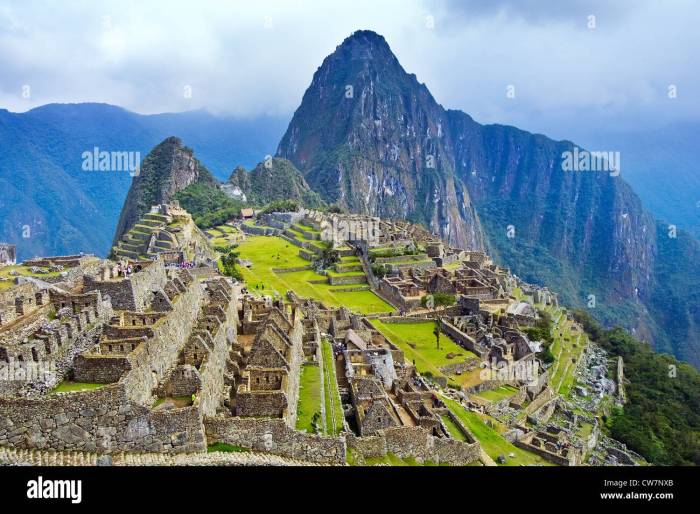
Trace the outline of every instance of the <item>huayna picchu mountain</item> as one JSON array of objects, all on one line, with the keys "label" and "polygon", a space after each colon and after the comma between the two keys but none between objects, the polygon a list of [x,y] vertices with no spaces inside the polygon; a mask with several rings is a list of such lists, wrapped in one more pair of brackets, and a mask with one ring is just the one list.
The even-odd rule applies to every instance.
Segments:
[{"label": "huayna picchu mountain", "polygon": [[384,217],[421,222],[453,244],[466,248],[483,249],[484,240],[479,221],[464,182],[456,175],[453,142],[447,130],[449,122],[446,112],[433,98],[427,88],[405,72],[383,38],[373,32],[359,31],[345,41],[323,63],[317,71],[278,148],[278,155],[292,161],[302,172],[311,186],[326,199],[354,212],[369,213]]},{"label": "huayna picchu mountain", "polygon": [[353,211],[420,222],[456,246],[477,249],[485,247],[526,280],[548,285],[562,293],[563,300],[573,306],[589,306],[592,313],[607,324],[620,323],[657,347],[700,366],[700,300],[679,278],[696,282],[700,274],[698,261],[689,260],[698,254],[698,242],[688,237],[669,238],[663,224],[660,229],[627,183],[614,173],[562,170],[563,153],[575,150],[572,141],[557,141],[508,126],[479,124],[462,111],[444,110],[414,75],[406,73],[382,36],[370,31],[358,31],[344,41],[319,67],[276,152],[293,163],[321,196]]},{"label": "huayna picchu mountain", "polygon": [[222,185],[222,189],[231,196],[256,205],[263,205],[278,200],[295,200],[306,207],[314,209],[322,207],[325,203],[317,193],[311,189],[301,173],[289,160],[277,157],[271,158],[259,163],[253,170],[248,171],[242,166],[237,167],[232,173],[228,181]]},{"label": "huayna picchu mountain", "polygon": [[150,210],[153,205],[170,203],[177,193],[194,184],[198,184],[214,189],[218,188],[217,182],[209,171],[195,158],[191,149],[184,146],[181,140],[176,137],[169,137],[152,149],[143,161],[138,175],[134,177],[122,210],[114,238],[114,245],[145,214]]}]

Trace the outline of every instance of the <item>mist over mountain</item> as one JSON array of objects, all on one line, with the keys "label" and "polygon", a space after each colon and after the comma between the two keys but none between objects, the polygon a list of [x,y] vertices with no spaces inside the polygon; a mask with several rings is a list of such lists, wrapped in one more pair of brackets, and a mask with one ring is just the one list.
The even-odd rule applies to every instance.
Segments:
[{"label": "mist over mountain", "polygon": [[170,136],[176,135],[187,142],[217,178],[225,180],[236,165],[252,166],[274,152],[275,144],[284,130],[287,120],[275,118],[237,119],[216,116],[205,111],[152,115],[141,115],[107,104],[50,104],[21,114],[0,110],[0,191],[0,240],[17,244],[18,258],[25,259],[38,255],[71,253],[82,251],[106,255],[109,251],[121,209],[132,179],[127,171],[86,171],[82,169],[83,153],[95,150],[114,152],[139,152],[142,160],[155,145]]},{"label": "mist over mountain", "polygon": [[642,127],[634,131],[624,131],[602,130],[583,136],[591,147],[619,151],[622,159],[621,174],[632,186],[647,208],[658,218],[689,231],[696,239],[700,238],[700,166],[697,161],[697,149],[700,142],[700,124],[689,122],[673,123],[659,129],[647,129]]}]

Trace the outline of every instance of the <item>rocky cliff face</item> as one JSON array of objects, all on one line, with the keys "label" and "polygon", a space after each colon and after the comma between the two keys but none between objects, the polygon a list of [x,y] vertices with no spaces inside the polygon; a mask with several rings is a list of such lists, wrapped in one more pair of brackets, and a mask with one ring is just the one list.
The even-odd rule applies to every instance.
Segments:
[{"label": "rocky cliff face", "polygon": [[319,208],[325,204],[318,194],[311,189],[301,173],[291,162],[286,159],[276,157],[260,163],[251,171],[239,166],[232,173],[228,181],[222,185],[222,189],[231,196],[256,205],[261,205],[278,200],[295,200],[309,208]]},{"label": "rocky cliff face", "polygon": [[[593,314],[607,323],[619,323],[660,348],[700,366],[700,299],[682,287],[681,274],[700,276],[699,265],[685,262],[698,254],[698,241],[659,241],[656,221],[643,207],[639,199],[624,180],[606,171],[563,171],[563,152],[573,151],[575,144],[501,125],[481,125],[461,111],[445,111],[414,76],[406,74],[382,36],[362,30],[345,40],[317,71],[278,148],[278,154],[292,161],[320,195],[352,210],[420,222],[455,245],[467,248],[487,247],[494,256],[528,281],[547,285],[560,292],[569,305],[591,307]],[[682,298],[690,302],[685,306],[675,305]],[[663,242],[663,263],[658,255]]]},{"label": "rocky cliff face", "polygon": [[278,148],[278,155],[292,161],[302,172],[311,186],[326,199],[352,211],[421,222],[450,242],[465,248],[482,249],[484,241],[479,220],[465,185],[455,174],[452,144],[445,111],[435,101],[426,87],[404,71],[382,36],[368,31],[359,31],[342,43],[317,71]]},{"label": "rocky cliff face", "polygon": [[115,243],[149,210],[152,205],[170,202],[176,193],[195,183],[216,184],[215,180],[208,170],[194,157],[192,150],[184,146],[181,140],[176,137],[169,137],[151,150],[142,163],[139,174],[134,177],[122,210],[114,239]]}]

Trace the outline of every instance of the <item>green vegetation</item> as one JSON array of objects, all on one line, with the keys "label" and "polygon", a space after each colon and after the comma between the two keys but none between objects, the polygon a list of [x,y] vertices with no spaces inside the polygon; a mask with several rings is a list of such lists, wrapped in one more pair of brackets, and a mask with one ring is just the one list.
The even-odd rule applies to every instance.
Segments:
[{"label": "green vegetation", "polygon": [[[419,255],[423,253],[424,249],[414,246],[407,246],[403,247],[396,247],[376,249],[371,249],[369,256],[370,261],[373,262],[378,258],[385,258],[403,256]],[[416,262],[408,260],[405,262]]]},{"label": "green vegetation", "polygon": [[249,260],[254,264],[251,269],[244,268],[240,270],[249,290],[254,293],[273,295],[277,294],[284,295],[289,290],[295,291],[298,295],[316,299],[330,307],[346,306],[353,311],[362,313],[389,312],[394,310],[392,306],[368,290],[348,292],[339,292],[327,283],[327,277],[319,274],[312,270],[306,270],[291,272],[277,272],[272,270],[286,268],[310,266],[310,262],[299,256],[299,248],[280,238],[268,236],[250,236],[237,247],[241,258]]},{"label": "green vegetation", "polygon": [[48,272],[48,268],[39,268],[47,272],[45,273],[32,273],[28,267],[19,264],[10,266],[0,267],[0,278],[8,279],[5,281],[0,281],[0,291],[10,289],[14,284],[14,276],[9,273],[12,271],[17,272],[19,275],[35,277],[41,279],[41,278],[58,276],[61,272]]},{"label": "green vegetation", "polygon": [[[443,400],[450,410],[475,437],[480,443],[482,448],[491,458],[495,460],[501,455],[507,456],[505,466],[531,465],[540,464],[549,465],[548,461],[537,455],[517,447],[505,439],[496,428],[489,426],[484,418],[476,412],[468,411],[456,401],[442,395]],[[497,426],[500,424],[488,417],[489,422]],[[511,453],[515,454],[514,458],[508,457]]]},{"label": "green vegetation", "polygon": [[233,251],[235,250],[230,250],[229,252],[221,257],[218,264],[220,271],[225,275],[233,278],[237,280],[242,281],[243,279],[243,275],[240,270],[237,266],[236,262],[239,256],[239,252]]},{"label": "green vegetation", "polygon": [[225,452],[229,453],[246,452],[250,451],[249,449],[234,445],[232,445],[225,443],[219,442],[208,445],[207,450],[208,453],[215,452]]},{"label": "green vegetation", "polygon": [[204,229],[219,225],[239,215],[240,213],[240,207],[238,206],[229,207],[215,210],[194,218],[195,224],[200,228]]},{"label": "green vegetation", "polygon": [[431,295],[427,295],[421,298],[421,304],[424,308],[428,306],[429,298],[432,298],[433,305],[432,308],[447,307],[455,304],[456,300],[455,295],[438,292]]},{"label": "green vegetation", "polygon": [[[435,324],[432,320],[413,323],[385,323],[380,320],[371,320],[372,324],[403,351],[407,362],[415,363],[417,369],[422,375],[437,377],[446,375],[439,369],[444,366],[472,358],[477,358],[474,354],[457,345],[452,339],[445,337],[440,338],[440,346],[438,350],[434,332]],[[448,375],[448,384],[457,385],[471,385],[478,383],[480,370],[477,368],[471,372],[460,375]]]},{"label": "green vegetation", "polygon": [[236,168],[229,178],[229,182],[243,191],[249,203],[256,205],[263,205],[270,202],[292,200],[310,208],[320,208],[325,207],[325,203],[318,194],[311,189],[304,179],[300,171],[289,161],[283,158],[275,157],[257,164],[255,168],[249,172],[241,167]]},{"label": "green vegetation", "polygon": [[52,390],[52,393],[60,393],[69,392],[84,391],[98,389],[106,385],[105,384],[93,383],[87,383],[68,381],[62,381],[57,387]]},{"label": "green vegetation", "polygon": [[174,197],[195,219],[209,213],[228,208],[240,208],[241,204],[228,196],[214,182],[206,181],[196,182],[176,193]]},{"label": "green vegetation", "polygon": [[602,328],[586,311],[580,310],[574,313],[591,339],[615,357],[623,357],[625,370],[627,403],[621,408],[614,408],[610,416],[606,418],[606,425],[614,438],[623,442],[650,462],[657,465],[700,465],[700,373],[689,364],[678,361],[670,355],[655,353],[650,346],[637,340],[619,327],[607,330]]},{"label": "green vegetation", "polygon": [[324,340],[321,347],[324,370],[324,390],[326,422],[325,431],[328,435],[338,435],[343,429],[343,410],[337,384],[335,362],[332,348],[330,342]]},{"label": "green vegetation", "polygon": [[574,382],[577,363],[585,346],[589,343],[584,333],[573,331],[573,322],[567,318],[565,309],[548,306],[545,313],[541,311],[541,315],[549,313],[551,321],[551,343],[548,349],[552,356],[554,363],[550,370],[550,383],[554,389],[564,396],[568,395]]},{"label": "green vegetation", "polygon": [[303,366],[300,379],[299,400],[298,398],[296,429],[315,433],[317,430],[317,425],[321,410],[321,373],[318,365],[307,364]]},{"label": "green vegetation", "polygon": [[449,415],[442,415],[442,420],[449,432],[452,437],[456,440],[466,442],[467,438],[460,428],[458,426],[452,419]]},{"label": "green vegetation", "polygon": [[538,353],[538,357],[545,363],[550,363],[554,361],[554,356],[551,351],[551,347],[554,342],[552,334],[553,327],[551,315],[547,312],[543,310],[539,310],[539,315],[540,317],[534,327],[528,327],[523,330],[531,341],[538,341],[542,342],[542,351]]},{"label": "green vegetation", "polygon": [[493,390],[487,390],[476,393],[476,396],[495,403],[513,396],[518,392],[518,389],[509,385],[505,385]]},{"label": "green vegetation", "polygon": [[298,201],[292,200],[277,200],[269,203],[265,205],[261,211],[261,214],[265,214],[273,212],[297,212],[301,207]]}]

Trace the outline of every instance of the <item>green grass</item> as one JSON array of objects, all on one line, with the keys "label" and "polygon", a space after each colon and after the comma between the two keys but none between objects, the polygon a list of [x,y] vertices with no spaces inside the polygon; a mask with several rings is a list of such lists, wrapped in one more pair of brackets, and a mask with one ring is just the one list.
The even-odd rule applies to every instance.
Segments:
[{"label": "green grass", "polygon": [[[434,376],[445,376],[439,369],[443,366],[463,361],[476,355],[466,350],[458,345],[445,334],[440,335],[440,349],[437,348],[435,335],[433,333],[435,322],[399,323],[385,323],[380,320],[371,320],[372,324],[386,337],[403,351],[407,362],[414,362],[419,373],[424,374],[428,373]],[[474,371],[460,375],[448,375],[449,383],[462,385],[478,376],[479,368],[477,367]],[[451,359],[446,356],[450,354],[457,355]]]},{"label": "green grass", "polygon": [[447,415],[443,415],[442,420],[449,432],[452,437],[456,440],[466,442],[467,440],[466,436],[454,421]]},{"label": "green grass", "polygon": [[299,399],[298,401],[296,427],[299,430],[304,430],[308,432],[314,432],[313,419],[316,414],[320,415],[321,409],[321,375],[319,367],[315,365],[304,365],[302,369],[300,380]]},{"label": "green grass", "polygon": [[496,389],[492,390],[485,390],[475,394],[484,399],[494,403],[511,397],[515,395],[518,391],[518,389],[512,386],[508,385],[503,385]]},{"label": "green grass", "polygon": [[356,271],[336,272],[335,270],[329,269],[328,271],[327,269],[328,276],[338,277],[365,276],[364,272],[362,271]]},{"label": "green grass", "polygon": [[333,291],[327,283],[311,285],[310,280],[323,280],[328,279],[312,270],[287,273],[275,273],[271,268],[285,268],[306,266],[311,263],[298,255],[299,248],[281,238],[270,236],[250,236],[238,247],[240,258],[249,260],[254,264],[251,269],[241,268],[244,278],[249,290],[254,293],[272,295],[276,292],[284,296],[287,290],[294,290],[299,296],[317,299],[329,307],[345,306],[353,311],[365,314],[376,312],[392,312],[393,307],[370,291],[342,292]]},{"label": "green grass", "polygon": [[[0,291],[9,289],[14,286],[14,280],[15,276],[10,275],[10,271],[15,271],[23,276],[29,276],[41,279],[47,277],[55,277],[61,274],[58,272],[49,272],[41,274],[31,273],[28,267],[19,264],[10,266],[0,267],[0,277],[9,279],[10,280],[0,282]],[[38,267],[43,270],[48,270],[48,268],[44,268]]]},{"label": "green grass", "polygon": [[251,450],[242,447],[219,442],[208,445],[207,450],[208,453],[215,452],[225,452],[229,453],[238,452],[246,452]]},{"label": "green grass", "polygon": [[[505,466],[532,465],[540,464],[545,465],[552,465],[548,461],[535,454],[519,448],[515,446],[504,438],[495,428],[490,427],[480,415],[474,412],[467,410],[457,402],[444,396],[441,397],[447,406],[462,423],[474,436],[479,442],[482,448],[494,461],[501,455],[507,456]],[[507,457],[511,453],[515,454],[514,458]]]},{"label": "green grass", "polygon": [[550,349],[556,360],[550,371],[550,384],[561,395],[568,396],[574,384],[576,365],[585,347],[588,343],[587,337],[582,331],[576,332],[572,331],[573,322],[567,319],[563,308],[541,305],[537,307],[542,308],[551,314],[553,322],[552,334],[554,341]]},{"label": "green grass", "polygon": [[107,384],[90,383],[86,383],[67,381],[62,381],[57,387],[53,389],[52,393],[72,392],[99,389]]},{"label": "green grass", "polygon": [[330,342],[324,340],[321,344],[322,356],[324,371],[324,383],[325,411],[326,415],[325,424],[325,432],[329,435],[336,435],[343,431],[343,422],[344,416],[340,396],[338,391],[334,357]]}]

